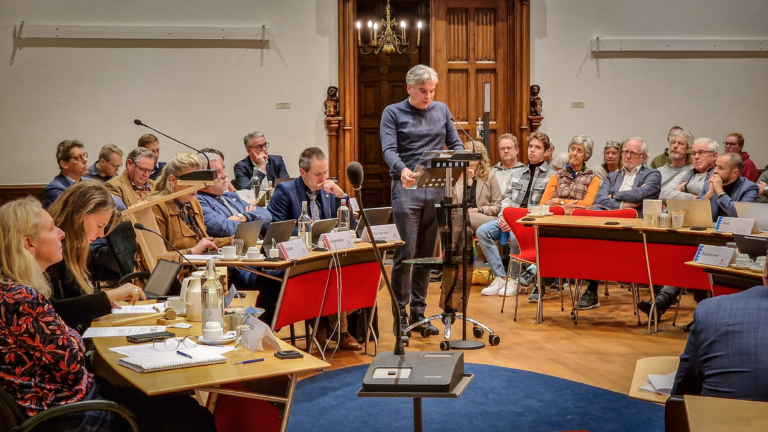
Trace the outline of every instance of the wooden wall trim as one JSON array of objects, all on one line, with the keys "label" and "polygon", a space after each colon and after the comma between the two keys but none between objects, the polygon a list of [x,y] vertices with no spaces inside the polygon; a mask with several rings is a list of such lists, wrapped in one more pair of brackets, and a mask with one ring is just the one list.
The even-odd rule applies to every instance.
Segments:
[{"label": "wooden wall trim", "polygon": [[337,159],[337,170],[336,175],[339,180],[339,185],[348,193],[352,194],[352,189],[346,174],[346,167],[349,163],[358,159],[357,150],[357,63],[357,40],[355,32],[356,4],[355,0],[339,0],[338,4],[339,46],[338,54],[339,94],[341,126],[338,130],[338,146],[336,152],[328,157]]},{"label": "wooden wall trim", "polygon": [[43,191],[46,186],[45,184],[30,184],[26,185],[0,185],[0,206],[8,202],[30,195],[40,200],[42,200]]},{"label": "wooden wall trim", "polygon": [[340,126],[343,120],[343,117],[326,117],[324,122],[327,136],[328,137],[329,171],[329,176],[339,178],[339,161],[338,157],[339,151],[339,144]]}]

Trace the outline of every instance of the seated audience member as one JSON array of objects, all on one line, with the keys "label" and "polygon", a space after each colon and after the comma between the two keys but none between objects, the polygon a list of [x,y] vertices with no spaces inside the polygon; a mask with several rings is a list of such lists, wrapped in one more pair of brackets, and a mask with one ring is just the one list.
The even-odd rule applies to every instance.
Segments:
[{"label": "seated audience member", "polygon": [[759,189],[756,184],[741,176],[742,171],[744,167],[742,158],[737,153],[725,153],[717,158],[715,167],[699,195],[697,199],[710,199],[713,221],[721,216],[732,217],[737,217],[734,202],[755,202]]},{"label": "seated audience member", "polygon": [[[528,136],[528,154],[529,164],[521,168],[514,170],[504,195],[498,219],[488,222],[479,227],[476,232],[477,239],[496,279],[487,287],[481,291],[481,295],[490,295],[511,296],[517,293],[517,282],[510,281],[505,290],[506,274],[498,249],[495,242],[500,240],[502,232],[509,233],[508,240],[511,254],[520,254],[520,249],[510,228],[502,216],[503,209],[509,206],[524,208],[528,208],[534,205],[539,205],[549,179],[555,172],[545,160],[545,156],[550,153],[551,144],[548,136],[541,132],[534,132]],[[516,275],[518,271],[518,263],[511,263],[511,274]]]},{"label": "seated audience member", "polygon": [[112,194],[118,197],[129,207],[138,204],[142,204],[146,202],[155,184],[154,180],[149,179],[156,161],[158,157],[151,151],[142,147],[137,147],[128,154],[125,165],[125,170],[118,176],[110,180],[105,184]]},{"label": "seated audience member", "polygon": [[84,151],[84,147],[83,143],[77,140],[66,140],[59,143],[56,150],[56,158],[61,172],[44,188],[42,200],[43,207],[47,208],[69,187],[79,182],[87,174],[88,168],[88,154]]},{"label": "seated audience member", "polygon": [[234,192],[227,191],[228,180],[223,163],[216,153],[204,153],[208,157],[210,169],[218,170],[218,180],[211,186],[199,190],[197,195],[203,214],[205,224],[208,234],[214,237],[227,237],[234,236],[240,223],[258,220],[264,220],[262,227],[264,232],[273,218],[267,209],[251,205],[243,200]]},{"label": "seated audience member", "polygon": [[160,147],[158,138],[152,134],[143,134],[138,141],[138,147],[146,148],[155,154],[153,170],[150,173],[150,180],[155,181],[161,175],[162,171],[166,164],[166,163],[159,161]]},{"label": "seated audience member", "polygon": [[[502,195],[496,177],[491,173],[490,162],[484,146],[481,142],[464,143],[466,151],[479,153],[483,156],[481,160],[470,162],[470,166],[467,170],[468,174],[468,193],[466,198],[468,210],[469,234],[472,235],[480,226],[497,218],[501,207]],[[453,244],[457,244],[462,231],[464,219],[459,212],[452,217]],[[464,202],[463,189],[463,180],[460,176],[454,187],[453,203],[460,203]]]},{"label": "seated audience member", "polygon": [[[212,415],[194,399],[185,394],[175,394],[156,397],[148,397],[136,389],[120,389],[96,383],[94,377],[86,368],[86,345],[78,334],[67,325],[46,297],[51,296],[51,289],[44,274],[45,269],[62,260],[62,240],[66,235],[54,225],[52,217],[31,196],[3,205],[0,209],[0,312],[0,352],[7,353],[0,364],[0,383],[21,409],[24,415],[32,417],[48,409],[82,401],[104,399],[115,401],[133,412],[140,430],[188,431],[216,431]],[[112,430],[120,424],[115,415],[107,411],[92,411],[85,413],[73,413],[56,419],[50,430],[75,430],[102,431]],[[168,415],[169,412],[184,415]]]},{"label": "seated audience member", "polygon": [[755,202],[764,203],[768,203],[768,167],[762,172],[759,178],[757,183],[759,190],[759,195]]},{"label": "seated audience member", "polygon": [[669,156],[670,162],[658,168],[661,178],[661,184],[662,192],[666,186],[676,187],[680,183],[683,176],[693,168],[692,161],[690,154],[693,143],[693,137],[690,132],[683,130],[679,130],[673,134],[669,142]]},{"label": "seated audience member", "polygon": [[147,299],[142,290],[133,284],[125,284],[118,288],[97,292],[95,288],[94,269],[94,262],[89,252],[89,245],[105,236],[105,228],[117,218],[117,209],[112,196],[102,183],[91,180],[81,182],[65,191],[49,209],[55,225],[65,232],[66,236],[62,242],[63,248],[63,260],[49,267],[46,271],[52,289],[50,300],[57,312],[69,326],[82,334],[94,319],[110,314],[113,307],[121,300],[129,300],[133,303],[141,298]]},{"label": "seated audience member", "polygon": [[248,156],[235,164],[234,168],[235,176],[235,186],[240,190],[251,189],[251,180],[256,168],[256,173],[260,181],[260,190],[267,190],[269,180],[274,183],[277,178],[290,178],[282,157],[275,155],[270,155],[268,151],[269,145],[263,133],[256,131],[245,136],[243,140]]},{"label": "seated audience member", "polygon": [[[220,151],[216,149],[208,147],[201,149],[202,154],[203,153],[214,153],[218,156],[221,161],[222,165],[223,164],[225,163],[225,159],[224,154]],[[237,190],[229,179],[227,179],[227,190],[231,192],[235,192]],[[256,203],[251,203],[254,204]]]},{"label": "seated audience member", "polygon": [[105,182],[109,181],[117,175],[122,164],[123,156],[122,150],[114,144],[106,144],[100,151],[98,161],[93,164],[87,171],[87,178],[90,179]]},{"label": "seated audience member", "polygon": [[[638,209],[645,199],[655,199],[659,198],[661,178],[658,170],[646,167],[644,163],[648,157],[648,146],[643,138],[637,137],[627,141],[622,150],[622,157],[623,167],[619,170],[609,174],[601,186],[594,203],[600,208],[610,210],[630,208]],[[641,207],[638,211],[638,216],[641,217]]]},{"label": "seated audience member", "polygon": [[[302,202],[307,202],[307,208],[310,218],[314,221],[337,217],[337,211],[341,204],[341,199],[346,197],[344,191],[335,183],[327,178],[328,162],[322,150],[316,147],[311,147],[304,150],[299,156],[299,169],[300,177],[293,180],[280,183],[268,205],[268,209],[272,215],[273,223],[292,219],[297,220],[302,213]],[[335,328],[338,321],[340,338],[339,348],[349,350],[360,350],[362,347],[352,335],[348,333],[346,313],[339,315],[330,315],[328,319],[331,328]],[[321,346],[326,346],[328,329],[324,324],[318,328],[316,337]],[[298,233],[296,227],[294,234]],[[353,218],[350,223],[354,224]]]},{"label": "seated audience member", "polygon": [[501,191],[505,191],[513,170],[524,166],[524,164],[518,160],[519,148],[517,138],[513,135],[508,133],[501,135],[498,142],[499,154],[501,161],[492,167],[492,171],[495,175]]},{"label": "seated audience member", "polygon": [[750,158],[749,153],[743,151],[745,141],[743,135],[739,133],[731,133],[726,138],[724,145],[724,149],[725,153],[732,153],[740,155],[742,159],[744,167],[741,176],[754,183],[758,181],[759,173],[754,162]]},{"label": "seated audience member", "polygon": [[592,170],[586,168],[586,163],[591,157],[593,149],[593,143],[591,139],[583,135],[574,136],[568,146],[568,160],[563,169],[556,172],[549,180],[540,204],[564,207],[566,214],[571,214],[575,208],[585,208],[593,204],[600,185],[599,180]]},{"label": "seated audience member", "polygon": [[701,302],[694,314],[695,323],[692,328],[679,364],[671,394],[676,395],[690,395],[760,401],[768,401],[768,373],[766,373],[766,341],[762,329],[766,324],[766,316],[763,312],[768,305],[768,266],[763,273],[763,286],[757,286],[735,294],[720,296]]},{"label": "seated audience member", "polygon": [[562,151],[557,154],[552,160],[551,165],[554,170],[558,171],[564,168],[568,164],[569,156],[568,152]]},{"label": "seated audience member", "polygon": [[594,169],[592,170],[598,178],[601,186],[608,174],[618,170],[621,168],[621,159],[620,154],[622,147],[622,143],[615,141],[607,141],[604,147],[603,154],[603,163]]},{"label": "seated audience member", "polygon": [[[669,148],[670,147],[666,146],[664,152],[653,159],[650,165],[651,168],[658,168],[665,165],[670,162],[669,153]],[[679,126],[673,126],[668,133],[668,137],[666,142],[669,143],[674,133],[678,131],[683,130],[683,128]]]},{"label": "seated audience member", "polygon": [[552,166],[552,162],[555,154],[555,144],[551,144],[550,150],[546,153],[545,158],[544,160],[551,166]]},{"label": "seated audience member", "polygon": [[684,174],[677,184],[670,182],[663,186],[659,197],[664,200],[671,199],[696,199],[703,188],[710,173],[714,169],[716,160],[720,150],[718,142],[705,137],[694,140],[691,154],[693,159],[693,168]]}]

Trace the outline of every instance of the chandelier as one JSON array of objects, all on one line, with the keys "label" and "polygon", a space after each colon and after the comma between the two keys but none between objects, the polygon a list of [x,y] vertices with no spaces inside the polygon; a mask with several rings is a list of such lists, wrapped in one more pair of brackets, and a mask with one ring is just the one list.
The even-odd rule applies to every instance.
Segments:
[{"label": "chandelier", "polygon": [[417,50],[413,52],[408,51],[408,42],[406,36],[406,21],[400,21],[399,26],[401,30],[401,35],[397,34],[398,21],[391,17],[389,0],[387,0],[386,9],[386,17],[381,20],[381,32],[379,32],[379,23],[375,23],[368,21],[367,25],[369,32],[369,42],[363,45],[361,34],[361,22],[357,21],[356,25],[357,31],[359,51],[363,54],[378,54],[381,52],[388,56],[396,53],[401,54],[405,53],[416,54],[421,43],[421,35],[422,21],[417,22],[418,33],[416,46]]}]

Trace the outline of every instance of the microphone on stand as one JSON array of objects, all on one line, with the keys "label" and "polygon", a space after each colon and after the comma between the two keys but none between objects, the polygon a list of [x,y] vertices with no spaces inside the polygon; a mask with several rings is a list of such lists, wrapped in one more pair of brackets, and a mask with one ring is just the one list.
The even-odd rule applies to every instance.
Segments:
[{"label": "microphone on stand", "polygon": [[347,167],[347,175],[355,193],[362,218],[373,248],[374,254],[382,272],[382,276],[388,289],[392,301],[395,306],[395,327],[398,333],[395,343],[394,354],[401,355],[405,354],[400,327],[401,318],[399,306],[389,278],[385,269],[383,261],[371,229],[371,225],[368,221],[362,201],[362,195],[360,191],[364,176],[363,167],[359,162],[353,161]]},{"label": "microphone on stand", "polygon": [[210,169],[209,161],[207,157],[204,153],[197,149],[172,137],[165,134],[145,124],[139,119],[134,119],[134,124],[148,128],[176,142],[181,144],[190,149],[195,151],[197,154],[201,154],[206,160],[206,169]]},{"label": "microphone on stand", "polygon": [[472,149],[474,154],[475,152],[475,143],[474,145],[475,140],[471,138],[471,137],[465,129],[452,117],[451,119],[464,133],[469,139],[472,144]]},{"label": "microphone on stand", "polygon": [[195,265],[188,259],[174,246],[160,234],[157,232],[145,227],[142,223],[134,223],[134,228],[152,233],[159,237],[185,260],[191,265],[194,271],[198,271],[200,269]]}]

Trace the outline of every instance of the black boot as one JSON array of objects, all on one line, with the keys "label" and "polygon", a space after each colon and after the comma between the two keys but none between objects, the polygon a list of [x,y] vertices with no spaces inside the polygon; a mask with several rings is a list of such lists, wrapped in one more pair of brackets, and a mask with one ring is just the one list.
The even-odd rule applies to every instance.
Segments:
[{"label": "black boot", "polygon": [[[410,322],[408,316],[403,309],[400,312],[400,318],[399,333],[393,324],[393,333],[398,337],[403,335],[403,330],[410,326]],[[412,335],[411,331],[408,331],[405,335],[409,337]]]},{"label": "black boot", "polygon": [[[424,332],[428,329],[431,335],[439,335],[439,330],[429,322],[422,325],[414,328],[420,332]],[[412,311],[411,315],[413,319],[412,323],[416,323],[420,321],[425,319],[425,315],[420,313],[415,313]]]}]

